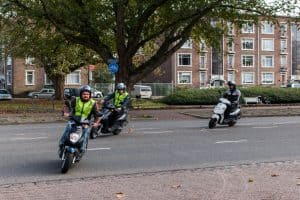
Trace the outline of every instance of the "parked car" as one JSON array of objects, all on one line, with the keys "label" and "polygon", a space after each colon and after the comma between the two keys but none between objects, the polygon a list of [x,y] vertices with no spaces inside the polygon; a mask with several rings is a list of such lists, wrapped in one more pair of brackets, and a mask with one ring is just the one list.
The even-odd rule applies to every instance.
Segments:
[{"label": "parked car", "polygon": [[133,90],[131,93],[132,96],[138,98],[151,98],[152,96],[152,90],[150,86],[140,85],[134,85]]},{"label": "parked car", "polygon": [[0,89],[0,100],[11,100],[12,98],[12,96],[8,90],[4,89]]},{"label": "parked car", "polygon": [[72,97],[76,97],[80,96],[80,92],[78,88],[64,88],[64,95],[65,99],[70,99]]},{"label": "parked car", "polygon": [[92,88],[91,89],[92,93],[92,97],[95,98],[102,98],[103,97],[103,93],[102,92],[97,90],[98,89]]},{"label": "parked car", "polygon": [[55,90],[54,89],[44,88],[39,91],[37,92],[30,92],[28,95],[29,97],[34,98],[42,98],[49,99],[54,98],[55,92]]}]

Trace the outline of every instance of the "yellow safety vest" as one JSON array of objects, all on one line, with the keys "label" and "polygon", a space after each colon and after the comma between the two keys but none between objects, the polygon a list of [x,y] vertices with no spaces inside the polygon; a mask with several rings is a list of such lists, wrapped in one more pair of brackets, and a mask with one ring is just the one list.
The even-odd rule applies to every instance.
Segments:
[{"label": "yellow safety vest", "polygon": [[87,119],[90,114],[92,110],[94,105],[96,102],[96,101],[92,99],[88,100],[90,101],[84,102],[79,98],[81,97],[76,97],[75,115],[76,116],[81,116],[81,119]]},{"label": "yellow safety vest", "polygon": [[118,93],[120,92],[115,92],[114,103],[115,107],[121,107],[122,104],[124,100],[128,95],[128,94],[129,93],[125,92],[122,94]]}]

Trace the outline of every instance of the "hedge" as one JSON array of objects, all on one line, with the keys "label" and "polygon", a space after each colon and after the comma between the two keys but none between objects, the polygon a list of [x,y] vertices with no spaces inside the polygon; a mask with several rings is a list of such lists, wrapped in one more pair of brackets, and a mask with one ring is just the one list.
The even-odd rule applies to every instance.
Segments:
[{"label": "hedge", "polygon": [[[227,88],[219,88],[201,89],[189,88],[191,89],[183,88],[177,88],[173,93],[161,99],[162,103],[173,105],[212,105],[217,103],[219,96],[220,98]],[[283,88],[261,87],[250,87],[246,88],[239,88],[242,94],[241,103],[244,103],[243,97],[253,97],[260,96],[266,98],[270,103],[275,104],[298,103],[300,103],[300,89],[296,88]]]}]

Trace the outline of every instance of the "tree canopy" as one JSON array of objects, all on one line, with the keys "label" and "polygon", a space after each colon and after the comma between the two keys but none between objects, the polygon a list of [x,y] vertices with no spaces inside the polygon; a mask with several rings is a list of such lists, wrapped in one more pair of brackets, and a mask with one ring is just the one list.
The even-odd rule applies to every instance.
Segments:
[{"label": "tree canopy", "polygon": [[[262,0],[146,0],[33,0],[0,0],[1,13],[3,18],[14,18],[15,21],[19,22],[25,18],[29,19],[33,23],[43,23],[49,27],[54,27],[47,30],[50,32],[54,31],[63,35],[66,40],[73,43],[82,45],[94,51],[107,63],[113,58],[117,58],[120,68],[116,75],[117,81],[124,81],[130,86],[137,82],[160,66],[166,59],[180,48],[192,35],[195,39],[204,40],[211,44],[217,44],[219,36],[225,34],[227,26],[221,22],[232,22],[240,25],[245,20],[250,20],[257,23],[258,17],[262,16],[271,19],[280,11],[285,11],[291,9],[291,5],[290,1],[282,0],[269,5]],[[142,62],[137,63],[133,62],[135,55],[141,51],[145,58]],[[151,51],[146,51],[147,47],[151,47]]]}]

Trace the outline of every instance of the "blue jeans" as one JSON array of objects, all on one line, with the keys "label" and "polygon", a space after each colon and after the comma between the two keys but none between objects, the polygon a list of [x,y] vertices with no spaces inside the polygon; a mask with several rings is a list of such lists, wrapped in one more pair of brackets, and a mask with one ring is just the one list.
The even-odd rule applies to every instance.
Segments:
[{"label": "blue jeans", "polygon": [[[85,152],[87,143],[88,141],[88,137],[91,130],[91,128],[89,127],[87,128],[85,128],[81,131],[83,131],[83,136],[84,138],[82,143],[80,149],[81,152]],[[64,145],[65,141],[69,134],[71,130],[72,126],[72,122],[69,121],[66,126],[64,130],[63,134],[60,139],[59,145]]]}]

